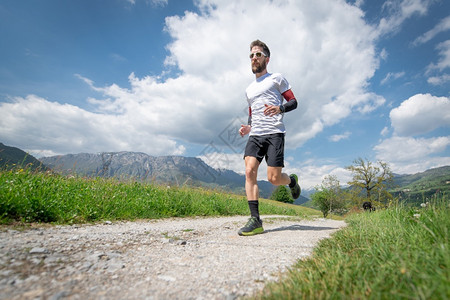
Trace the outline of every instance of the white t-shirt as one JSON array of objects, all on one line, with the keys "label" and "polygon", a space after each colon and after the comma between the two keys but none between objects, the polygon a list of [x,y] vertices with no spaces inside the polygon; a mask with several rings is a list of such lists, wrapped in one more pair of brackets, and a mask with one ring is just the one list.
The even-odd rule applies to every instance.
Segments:
[{"label": "white t-shirt", "polygon": [[279,73],[266,73],[266,74],[258,78],[247,87],[246,91],[246,95],[252,115],[251,130],[250,135],[264,135],[278,133],[285,133],[285,127],[283,121],[283,114],[278,114],[272,117],[264,115],[265,104],[279,106],[283,104],[284,97],[283,99],[282,93],[283,93],[291,88],[286,79]]}]

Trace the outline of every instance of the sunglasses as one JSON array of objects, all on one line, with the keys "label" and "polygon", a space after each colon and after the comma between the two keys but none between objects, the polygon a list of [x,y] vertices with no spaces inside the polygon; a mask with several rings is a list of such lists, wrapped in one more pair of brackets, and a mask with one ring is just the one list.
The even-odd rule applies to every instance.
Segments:
[{"label": "sunglasses", "polygon": [[265,53],[261,52],[254,52],[256,53],[251,53],[249,57],[251,58],[249,59],[253,59],[255,57],[259,58],[263,56],[266,57],[267,55]]}]

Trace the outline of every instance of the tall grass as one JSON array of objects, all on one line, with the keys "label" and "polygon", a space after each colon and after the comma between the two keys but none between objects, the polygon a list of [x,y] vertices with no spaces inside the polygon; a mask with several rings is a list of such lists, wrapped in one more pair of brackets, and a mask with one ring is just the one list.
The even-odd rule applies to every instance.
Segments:
[{"label": "tall grass", "polygon": [[[13,221],[32,222],[77,223],[90,222],[102,220],[119,220],[150,219],[170,217],[203,216],[236,215],[249,215],[247,202],[244,197],[210,190],[159,186],[130,181],[121,182],[115,179],[93,178],[67,178],[56,174],[33,172],[26,169],[0,170],[0,223],[9,223]],[[268,202],[261,205],[261,214],[270,214],[302,215],[302,212],[292,206],[288,207],[279,207]]]},{"label": "tall grass", "polygon": [[420,210],[398,206],[377,212],[356,214],[348,218],[349,226],[335,234],[332,239],[322,241],[315,250],[312,258],[300,261],[279,284],[270,284],[258,299],[450,299],[450,252],[449,248],[450,212],[449,200],[445,197],[437,199]]}]

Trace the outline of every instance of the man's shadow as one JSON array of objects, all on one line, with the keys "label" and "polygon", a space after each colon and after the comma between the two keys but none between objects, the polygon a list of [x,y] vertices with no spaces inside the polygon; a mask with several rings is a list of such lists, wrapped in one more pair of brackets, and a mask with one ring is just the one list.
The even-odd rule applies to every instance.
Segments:
[{"label": "man's shadow", "polygon": [[339,228],[331,227],[321,227],[315,226],[295,225],[291,225],[289,226],[284,226],[277,228],[272,229],[264,230],[264,233],[274,232],[283,231],[315,231],[330,230],[334,230]]}]

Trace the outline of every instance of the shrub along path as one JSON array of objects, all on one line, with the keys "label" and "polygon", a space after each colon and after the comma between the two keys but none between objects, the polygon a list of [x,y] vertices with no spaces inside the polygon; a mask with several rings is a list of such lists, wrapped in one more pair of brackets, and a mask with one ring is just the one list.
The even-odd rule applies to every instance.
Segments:
[{"label": "shrub along path", "polygon": [[332,233],[345,226],[345,222],[327,219],[303,220],[295,217],[263,216],[265,234],[249,237],[237,236],[237,230],[246,223],[247,217],[237,216],[233,217],[168,219],[155,221],[119,222],[107,222],[95,225],[41,226],[18,231],[4,226],[0,232],[0,299],[103,299],[233,299],[243,296],[249,296],[262,289],[267,282],[277,280],[282,272],[298,260],[310,255],[319,240],[329,237]]}]

